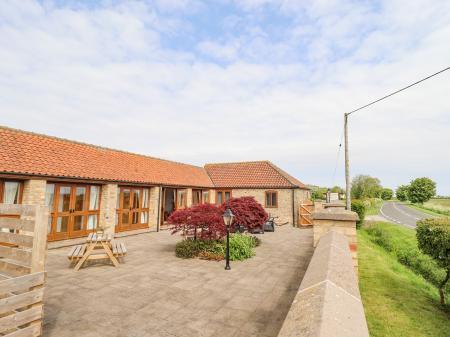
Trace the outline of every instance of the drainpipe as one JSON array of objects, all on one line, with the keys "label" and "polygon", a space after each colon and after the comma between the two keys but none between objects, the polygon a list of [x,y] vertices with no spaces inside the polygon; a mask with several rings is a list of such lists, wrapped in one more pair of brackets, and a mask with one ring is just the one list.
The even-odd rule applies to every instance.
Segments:
[{"label": "drainpipe", "polygon": [[159,190],[158,205],[157,222],[157,232],[161,231],[160,230],[160,219],[161,203],[162,187],[161,185],[159,188]]},{"label": "drainpipe", "polygon": [[295,195],[294,191],[296,190],[292,189],[292,213],[293,227],[296,227],[295,220],[295,201],[294,199]]}]

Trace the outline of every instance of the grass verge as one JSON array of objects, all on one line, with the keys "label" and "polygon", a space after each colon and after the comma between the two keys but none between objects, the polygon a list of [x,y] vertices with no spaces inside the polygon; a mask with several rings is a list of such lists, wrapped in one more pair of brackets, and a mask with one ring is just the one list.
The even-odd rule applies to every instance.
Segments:
[{"label": "grass verge", "polygon": [[450,331],[449,327],[450,317],[449,310],[440,306],[437,290],[423,278],[398,262],[395,257],[373,242],[367,232],[363,230],[358,230],[358,252],[360,289],[371,337],[402,337],[406,336],[425,337],[437,336],[450,337]]},{"label": "grass verge", "polygon": [[430,208],[423,206],[417,204],[405,203],[405,205],[431,215],[439,217],[449,217],[450,213],[450,211],[443,211],[435,209]]}]

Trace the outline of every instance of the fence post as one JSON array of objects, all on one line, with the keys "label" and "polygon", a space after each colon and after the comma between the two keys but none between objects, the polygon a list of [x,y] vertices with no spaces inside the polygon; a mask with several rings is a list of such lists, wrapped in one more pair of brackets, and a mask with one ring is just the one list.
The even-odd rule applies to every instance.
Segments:
[{"label": "fence post", "polygon": [[44,206],[35,206],[36,211],[35,214],[35,224],[33,245],[32,250],[31,273],[43,272],[45,268],[45,264],[47,249],[47,236],[48,214],[48,208]]}]

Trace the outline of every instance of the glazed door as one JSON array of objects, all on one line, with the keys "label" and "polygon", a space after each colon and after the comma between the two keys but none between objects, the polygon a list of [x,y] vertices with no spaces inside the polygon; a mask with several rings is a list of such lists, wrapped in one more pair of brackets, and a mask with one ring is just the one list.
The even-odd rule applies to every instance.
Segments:
[{"label": "glazed door", "polygon": [[69,226],[71,221],[72,199],[72,186],[68,185],[56,185],[56,207],[54,217],[55,221],[52,230],[53,238],[57,240],[60,239],[65,239],[69,238]]},{"label": "glazed door", "polygon": [[86,235],[96,229],[98,224],[100,193],[100,187],[93,185],[55,184],[51,183],[47,183],[46,192],[46,204],[49,208],[50,214],[48,228],[48,241],[80,237]]},{"label": "glazed door", "polygon": [[122,187],[119,191],[118,200],[118,204],[116,222],[116,232],[144,228],[148,227],[149,195],[149,190],[145,188]]}]

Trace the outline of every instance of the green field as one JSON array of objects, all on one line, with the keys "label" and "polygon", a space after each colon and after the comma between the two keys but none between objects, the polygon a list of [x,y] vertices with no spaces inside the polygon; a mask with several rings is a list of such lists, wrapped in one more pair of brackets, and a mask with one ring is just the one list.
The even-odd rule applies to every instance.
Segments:
[{"label": "green field", "polygon": [[409,206],[425,212],[431,215],[438,216],[450,216],[450,199],[448,198],[446,199],[431,199],[423,204],[424,205],[414,204],[408,204]]},{"label": "green field", "polygon": [[387,224],[382,224],[382,228],[388,228],[390,238],[389,242],[393,251],[387,250],[375,242],[373,234],[364,229],[358,230],[358,250],[360,290],[363,301],[371,337],[394,337],[413,336],[417,337],[434,336],[450,337],[450,311],[449,306],[443,307],[439,304],[439,298],[437,290],[432,284],[406,266],[401,264],[394,252],[397,246],[413,248],[415,244],[414,231]]}]

